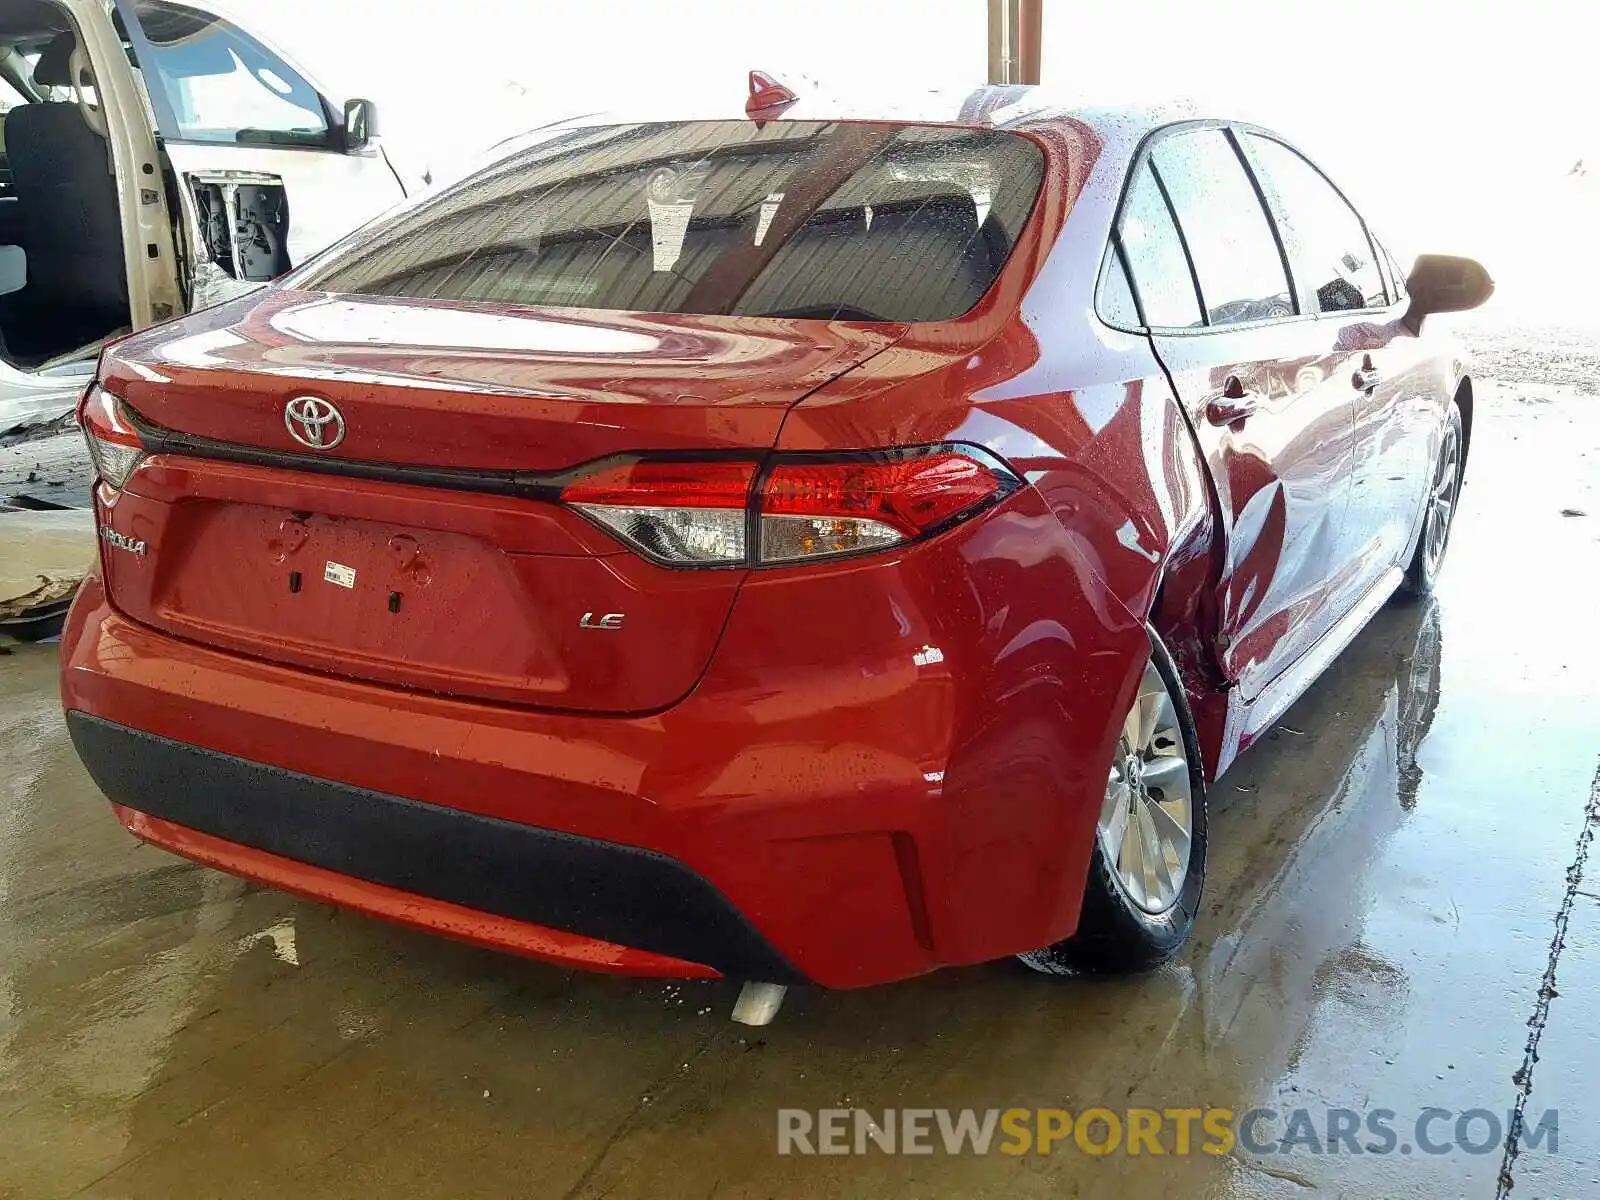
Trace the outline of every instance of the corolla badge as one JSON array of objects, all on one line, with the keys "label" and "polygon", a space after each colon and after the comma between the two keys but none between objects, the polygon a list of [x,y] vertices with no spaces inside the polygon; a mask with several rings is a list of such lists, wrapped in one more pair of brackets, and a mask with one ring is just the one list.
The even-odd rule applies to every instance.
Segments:
[{"label": "corolla badge", "polygon": [[338,446],[345,437],[345,423],[341,413],[330,401],[316,396],[300,396],[287,401],[284,412],[285,425],[292,437],[299,443],[312,449],[327,450]]},{"label": "corolla badge", "polygon": [[115,548],[141,557],[147,555],[147,543],[143,540],[130,537],[106,525],[99,526],[100,536],[107,544]]}]

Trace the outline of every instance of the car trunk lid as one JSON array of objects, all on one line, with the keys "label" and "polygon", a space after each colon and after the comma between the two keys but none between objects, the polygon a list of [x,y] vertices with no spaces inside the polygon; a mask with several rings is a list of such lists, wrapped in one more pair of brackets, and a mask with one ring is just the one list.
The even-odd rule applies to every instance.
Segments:
[{"label": "car trunk lid", "polygon": [[[470,308],[276,292],[214,311],[199,329],[149,331],[116,347],[102,364],[102,388],[119,397],[153,455],[120,492],[101,489],[102,524],[126,537],[104,544],[112,600],[129,615],[174,634],[243,654],[364,680],[485,700],[583,711],[642,712],[667,706],[690,691],[709,661],[745,570],[680,570],[650,562],[555,499],[550,478],[611,455],[659,452],[758,456],[770,449],[789,406],[892,343],[904,327],[745,318],[474,311]],[[285,408],[307,395],[331,404],[341,414],[343,435],[320,450],[297,440]]]},{"label": "car trunk lid", "polygon": [[[771,446],[789,406],[892,343],[905,331],[903,325],[707,316],[486,310],[482,305],[357,296],[332,296],[283,290],[213,309],[204,325],[155,330],[121,343],[103,365],[103,382],[141,416],[155,425],[219,443],[304,455],[329,463],[354,462],[489,471],[550,472],[617,453],[676,450],[759,450]],[[304,395],[330,402],[339,412],[344,434],[336,445],[309,447],[286,415],[288,403]]]}]

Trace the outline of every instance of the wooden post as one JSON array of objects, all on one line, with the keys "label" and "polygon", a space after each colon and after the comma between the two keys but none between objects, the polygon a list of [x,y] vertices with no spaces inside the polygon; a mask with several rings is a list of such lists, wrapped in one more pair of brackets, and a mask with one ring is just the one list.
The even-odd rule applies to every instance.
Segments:
[{"label": "wooden post", "polygon": [[1043,0],[988,0],[988,82],[995,84],[1037,84],[1040,80]]}]

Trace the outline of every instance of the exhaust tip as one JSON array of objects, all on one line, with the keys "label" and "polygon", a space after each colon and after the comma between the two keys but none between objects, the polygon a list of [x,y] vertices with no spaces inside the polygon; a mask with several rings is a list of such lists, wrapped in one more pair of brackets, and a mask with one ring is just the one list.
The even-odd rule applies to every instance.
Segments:
[{"label": "exhaust tip", "polygon": [[763,982],[745,982],[732,1010],[732,1019],[736,1022],[750,1026],[764,1026],[771,1023],[781,1008],[787,989],[785,985]]}]

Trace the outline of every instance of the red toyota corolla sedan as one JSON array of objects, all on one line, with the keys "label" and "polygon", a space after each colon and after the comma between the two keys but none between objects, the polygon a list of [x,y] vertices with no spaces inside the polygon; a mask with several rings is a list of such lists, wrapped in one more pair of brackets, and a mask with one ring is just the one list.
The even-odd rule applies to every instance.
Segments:
[{"label": "red toyota corolla sedan", "polygon": [[546,130],[464,181],[416,200],[265,290],[110,347],[80,411],[98,469],[99,568],[77,597],[63,646],[62,694],[74,745],[122,822],[141,839],[242,876],[478,943],[604,971],[852,987],[1017,953],[1043,971],[1146,968],[1174,952],[1195,923],[1206,860],[1206,786],[1306,687],[1397,588],[1426,593],[1440,570],[1473,426],[1473,384],[1427,317],[1479,304],[1493,285],[1469,259],[1423,257],[1406,278],[1343,193],[1300,152],[1264,129],[1228,122],[1065,111],[1013,90],[977,96],[955,123],[704,121]]}]

